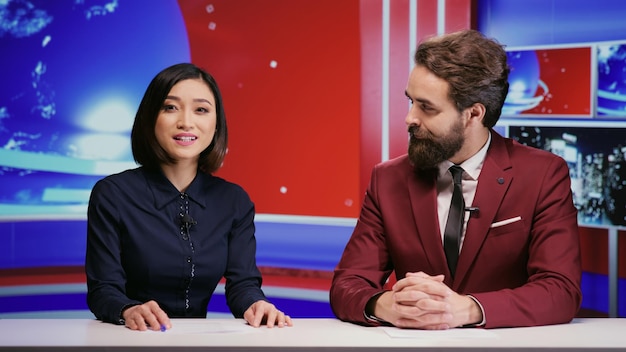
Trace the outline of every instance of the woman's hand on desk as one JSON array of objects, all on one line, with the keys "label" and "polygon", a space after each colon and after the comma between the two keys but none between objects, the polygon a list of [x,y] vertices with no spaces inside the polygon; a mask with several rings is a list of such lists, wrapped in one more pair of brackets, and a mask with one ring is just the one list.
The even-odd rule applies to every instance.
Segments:
[{"label": "woman's hand on desk", "polygon": [[138,330],[143,331],[148,329],[157,331],[159,330],[163,331],[172,327],[169,317],[167,315],[153,299],[143,304],[132,306],[124,310],[122,314],[125,321],[125,326],[132,330]]},{"label": "woman's hand on desk", "polygon": [[259,300],[251,305],[244,313],[244,318],[248,324],[254,327],[258,327],[264,323],[269,328],[276,326],[281,327],[288,326],[292,326],[292,322],[290,317],[279,310],[272,304],[263,300]]}]

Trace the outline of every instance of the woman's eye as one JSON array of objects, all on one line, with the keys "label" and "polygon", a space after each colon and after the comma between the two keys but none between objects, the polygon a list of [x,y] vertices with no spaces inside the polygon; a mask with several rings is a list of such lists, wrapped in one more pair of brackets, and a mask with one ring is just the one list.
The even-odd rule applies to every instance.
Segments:
[{"label": "woman's eye", "polygon": [[166,104],[165,104],[162,109],[162,110],[167,111],[172,111],[176,110],[176,107],[174,105]]},{"label": "woman's eye", "polygon": [[197,109],[198,112],[203,113],[208,113],[209,111],[208,109],[201,107]]}]

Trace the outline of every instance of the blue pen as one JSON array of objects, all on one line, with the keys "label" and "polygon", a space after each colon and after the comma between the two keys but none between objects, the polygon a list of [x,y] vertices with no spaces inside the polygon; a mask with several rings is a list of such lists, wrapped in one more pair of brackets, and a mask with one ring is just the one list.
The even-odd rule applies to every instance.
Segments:
[{"label": "blue pen", "polygon": [[161,332],[165,332],[167,329],[165,325],[163,324],[160,325],[160,330]]}]

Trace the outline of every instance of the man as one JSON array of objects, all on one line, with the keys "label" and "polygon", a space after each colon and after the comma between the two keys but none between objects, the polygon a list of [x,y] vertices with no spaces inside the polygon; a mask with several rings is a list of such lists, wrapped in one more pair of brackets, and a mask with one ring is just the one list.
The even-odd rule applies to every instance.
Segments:
[{"label": "man", "polygon": [[[497,134],[492,128],[498,120],[508,89],[507,57],[502,45],[474,30],[467,30],[434,38],[420,44],[415,55],[415,63],[408,80],[406,95],[412,104],[406,117],[410,138],[408,154],[380,164],[374,168],[357,224],[335,271],[330,293],[330,303],[338,319],[364,325],[392,325],[403,328],[444,329],[467,326],[496,327],[534,326],[569,322],[578,311],[581,301],[581,264],[576,210],[573,205],[568,168],[565,162],[554,154],[525,146]],[[393,271],[398,280],[390,289],[385,284]],[[459,170],[455,186],[449,167]]]}]

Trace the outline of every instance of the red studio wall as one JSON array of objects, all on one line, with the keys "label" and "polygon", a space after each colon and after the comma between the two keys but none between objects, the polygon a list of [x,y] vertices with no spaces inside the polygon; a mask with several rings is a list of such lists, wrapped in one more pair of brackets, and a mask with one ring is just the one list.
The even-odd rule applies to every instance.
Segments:
[{"label": "red studio wall", "polygon": [[204,67],[214,74],[222,91],[229,129],[229,151],[219,175],[244,186],[255,201],[258,213],[346,217],[356,217],[359,209],[359,174],[360,90],[359,1],[309,0],[290,1],[282,0],[239,2],[212,0],[215,11],[207,10],[205,2],[179,1],[188,29],[192,61]]}]

